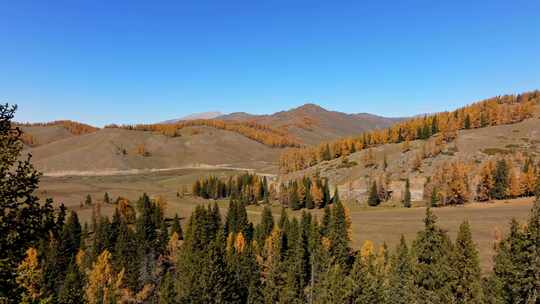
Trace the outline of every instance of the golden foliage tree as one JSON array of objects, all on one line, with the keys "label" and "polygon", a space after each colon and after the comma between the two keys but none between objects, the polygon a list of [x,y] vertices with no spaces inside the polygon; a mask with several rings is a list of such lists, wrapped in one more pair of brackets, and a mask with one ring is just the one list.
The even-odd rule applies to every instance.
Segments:
[{"label": "golden foliage tree", "polygon": [[85,293],[86,301],[90,304],[113,303],[118,301],[121,295],[120,290],[123,277],[123,269],[119,274],[115,273],[111,265],[111,255],[108,250],[104,250],[93,264],[88,273],[88,281],[85,288]]}]

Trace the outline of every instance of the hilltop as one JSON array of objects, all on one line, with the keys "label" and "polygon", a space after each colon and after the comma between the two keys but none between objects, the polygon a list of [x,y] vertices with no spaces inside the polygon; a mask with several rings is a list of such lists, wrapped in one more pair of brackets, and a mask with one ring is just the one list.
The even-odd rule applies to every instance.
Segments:
[{"label": "hilltop", "polygon": [[340,112],[327,110],[315,104],[309,103],[302,106],[268,115],[254,115],[242,112],[233,113],[217,117],[218,119],[227,120],[244,121],[248,122],[251,121],[270,126],[286,130],[291,134],[300,139],[306,144],[310,145],[343,137],[355,135],[367,130],[385,128],[403,119],[401,118],[389,118],[366,113],[352,114],[348,114]]}]

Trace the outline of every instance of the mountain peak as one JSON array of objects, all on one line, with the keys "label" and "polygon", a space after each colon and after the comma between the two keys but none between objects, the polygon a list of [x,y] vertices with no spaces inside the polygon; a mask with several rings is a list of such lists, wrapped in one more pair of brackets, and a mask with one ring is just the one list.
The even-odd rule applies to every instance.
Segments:
[{"label": "mountain peak", "polygon": [[191,120],[204,119],[213,119],[223,115],[224,114],[218,111],[211,111],[207,112],[195,113],[176,119],[168,120],[163,122],[161,122],[166,124],[169,123],[175,123],[181,121]]},{"label": "mountain peak", "polygon": [[301,110],[318,111],[326,111],[325,109],[318,105],[313,103],[307,103],[294,109],[292,110]]}]

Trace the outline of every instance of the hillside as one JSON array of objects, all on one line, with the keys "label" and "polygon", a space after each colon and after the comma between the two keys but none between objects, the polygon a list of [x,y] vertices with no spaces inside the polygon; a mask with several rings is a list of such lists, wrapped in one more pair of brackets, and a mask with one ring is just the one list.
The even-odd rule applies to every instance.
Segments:
[{"label": "hillside", "polygon": [[286,130],[305,144],[310,145],[317,144],[321,142],[357,134],[366,131],[374,129],[385,128],[401,120],[400,118],[388,118],[365,113],[355,114],[349,114],[327,110],[315,104],[305,104],[305,105],[285,111],[278,112],[270,115],[254,115],[242,112],[233,113],[221,116],[217,119],[227,120],[244,121],[251,121],[277,128]]},{"label": "hillside", "polygon": [[184,166],[193,166],[198,164],[225,165],[271,170],[275,170],[276,161],[280,149],[274,149],[233,132],[206,127],[191,127],[180,130],[180,136],[170,137],[153,132],[106,128],[93,133],[65,138],[43,145],[25,149],[32,154],[34,163],[38,169],[46,173],[66,171],[127,170],[133,169],[172,168]]},{"label": "hillside", "polygon": [[[532,117],[518,123],[457,131],[456,139],[447,143],[441,141],[439,136],[425,140],[416,140],[406,143],[393,143],[381,145],[355,152],[339,158],[322,162],[306,169],[283,175],[282,181],[292,180],[307,176],[319,175],[328,178],[330,184],[338,187],[342,197],[365,204],[373,181],[390,193],[390,199],[386,204],[401,205],[406,179],[410,179],[412,202],[429,201],[430,181],[438,180],[456,170],[463,170],[462,179],[467,181],[469,200],[476,200],[482,170],[490,161],[493,165],[497,160],[505,159],[508,165],[511,177],[513,173],[519,184],[526,176],[522,169],[530,160],[533,172],[538,173],[540,168],[538,160],[540,156],[540,108],[536,107]],[[451,166],[458,163],[461,168]]]}]

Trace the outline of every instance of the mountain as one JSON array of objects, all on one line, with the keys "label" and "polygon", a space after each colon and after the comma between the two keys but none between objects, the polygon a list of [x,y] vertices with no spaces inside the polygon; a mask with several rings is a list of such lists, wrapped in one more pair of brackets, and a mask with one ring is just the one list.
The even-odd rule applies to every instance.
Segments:
[{"label": "mountain", "polygon": [[[25,127],[24,130],[32,140],[25,148],[33,154],[33,160],[37,168],[47,173],[74,171],[95,171],[170,168],[199,164],[218,165],[230,165],[236,167],[262,169],[276,173],[279,156],[283,149],[270,145],[261,143],[261,135],[293,138],[303,145],[309,145],[342,137],[356,135],[367,130],[387,127],[400,119],[387,118],[369,114],[347,114],[328,110],[313,104],[307,104],[300,107],[268,115],[254,115],[241,112],[222,115],[218,112],[211,112],[195,114],[158,124],[156,129],[141,130],[134,128],[118,128],[90,129],[88,133],[76,132],[77,128],[67,128],[71,125],[47,124],[39,124]],[[231,128],[219,128],[212,124],[185,123],[174,131],[172,136],[158,130],[170,129],[175,122],[199,119],[212,119],[230,122]]]},{"label": "mountain", "polygon": [[327,110],[315,104],[310,103],[285,111],[278,112],[270,115],[254,115],[242,112],[233,113],[217,117],[217,119],[241,121],[251,121],[269,126],[286,130],[306,144],[310,145],[338,138],[357,135],[365,131],[374,129],[385,128],[403,119],[401,118],[389,118],[366,113],[352,114],[348,114],[340,112]]},{"label": "mountain", "polygon": [[185,121],[201,119],[213,119],[215,118],[223,115],[224,114],[218,111],[211,111],[209,112],[194,113],[177,119],[175,119],[167,120],[160,123],[166,124],[170,124],[175,123],[181,121]]}]

